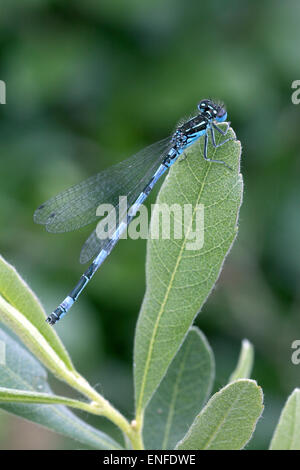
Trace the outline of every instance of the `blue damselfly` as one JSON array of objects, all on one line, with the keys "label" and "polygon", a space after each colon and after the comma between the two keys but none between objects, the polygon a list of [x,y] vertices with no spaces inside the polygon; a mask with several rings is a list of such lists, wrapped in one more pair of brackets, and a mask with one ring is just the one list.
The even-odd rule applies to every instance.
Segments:
[{"label": "blue damselfly", "polygon": [[[218,127],[217,123],[226,121],[227,113],[224,106],[207,99],[201,101],[198,105],[198,114],[177,127],[173,135],[149,146],[122,162],[107,169],[64,191],[43,204],[35,211],[34,218],[35,222],[46,226],[47,231],[57,233],[75,230],[98,220],[96,210],[100,203],[109,203],[118,214],[119,224],[109,238],[105,240],[98,238],[95,229],[83,245],[80,260],[83,264],[95,257],[92,263],[84,273],[75,287],[63,301],[47,318],[47,322],[53,325],[66,314],[95,273],[110,253],[133,218],[141,205],[145,200],[159,179],[175,162],[185,150],[202,136],[204,136],[204,160],[223,164],[228,167],[224,161],[208,159],[207,148],[209,136],[214,147],[218,147],[228,142],[228,138],[217,144],[215,138],[215,130],[225,136],[229,127],[229,122],[225,130]],[[130,209],[125,213],[121,213],[119,202],[119,195],[126,195]]]}]

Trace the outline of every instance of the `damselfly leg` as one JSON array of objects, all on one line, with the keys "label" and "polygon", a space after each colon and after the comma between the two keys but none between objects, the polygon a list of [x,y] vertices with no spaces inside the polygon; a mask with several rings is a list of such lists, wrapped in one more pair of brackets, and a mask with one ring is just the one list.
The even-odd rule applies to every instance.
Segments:
[{"label": "damselfly leg", "polygon": [[[208,158],[208,133],[206,133],[204,137],[204,146],[203,155],[205,160],[209,162],[215,163],[219,163],[225,165],[228,169],[232,170],[232,169],[227,163],[222,160],[220,160],[212,159]],[[210,132],[212,144],[214,148],[216,148],[220,147],[228,142],[232,140],[235,140],[235,138],[228,138],[218,144],[216,143],[214,131],[212,127],[210,127]],[[227,133],[230,124],[226,123],[228,124],[226,130],[224,131],[217,126],[213,124],[213,127],[223,135],[225,136]]]}]

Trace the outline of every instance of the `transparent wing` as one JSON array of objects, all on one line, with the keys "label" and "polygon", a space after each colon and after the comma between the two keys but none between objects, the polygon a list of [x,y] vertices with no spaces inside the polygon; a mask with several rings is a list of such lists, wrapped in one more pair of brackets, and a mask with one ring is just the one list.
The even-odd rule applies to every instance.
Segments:
[{"label": "transparent wing", "polygon": [[[151,178],[153,173],[158,167],[169,148],[171,139],[169,137],[145,148],[136,154],[117,164],[60,193],[43,204],[34,212],[34,222],[45,225],[48,232],[58,233],[72,231],[96,221],[100,219],[96,215],[96,210],[99,204],[103,203],[112,205],[117,208],[119,201],[119,195],[127,196],[128,200],[128,204],[132,203],[146,184],[146,180]],[[91,248],[96,244],[88,239],[82,250],[87,254],[83,258],[89,257],[88,252],[95,253],[96,248]],[[101,242],[99,245],[101,250]]]},{"label": "transparent wing", "polygon": [[[115,216],[117,221],[126,220],[127,210],[135,201],[146,185],[150,180],[161,162],[162,162],[162,158],[166,153],[170,147],[170,138],[168,138],[163,141],[156,143],[166,145],[160,148],[161,153],[158,159],[148,169],[144,167],[143,176],[141,179],[136,181],[133,190],[128,192],[127,197],[127,207],[120,207],[119,202],[119,193],[117,197],[118,202],[115,206]],[[107,238],[101,239],[98,237],[95,229],[86,240],[82,248],[80,255],[80,263],[84,264],[99,253],[107,244],[112,233],[108,233]],[[110,213],[108,213],[106,217],[106,221],[109,221]],[[151,149],[149,147],[145,150]],[[152,145],[156,147],[156,144]]]},{"label": "transparent wing", "polygon": [[85,242],[81,250],[80,257],[80,263],[83,264],[87,263],[89,261],[98,254],[105,245],[106,240],[102,240],[98,238],[96,232],[96,228],[90,235]]}]

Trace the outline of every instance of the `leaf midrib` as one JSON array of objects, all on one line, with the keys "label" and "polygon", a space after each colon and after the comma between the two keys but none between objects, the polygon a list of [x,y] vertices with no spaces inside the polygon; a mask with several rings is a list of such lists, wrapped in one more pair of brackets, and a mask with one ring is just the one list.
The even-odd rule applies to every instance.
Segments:
[{"label": "leaf midrib", "polygon": [[166,447],[169,437],[171,425],[174,413],[175,407],[175,403],[178,395],[179,387],[179,383],[181,379],[184,369],[184,367],[186,363],[187,356],[190,350],[191,346],[192,345],[188,344],[182,361],[181,362],[179,372],[176,379],[174,386],[172,397],[170,404],[167,420],[165,428],[165,434],[162,445],[162,449],[166,449]]},{"label": "leaf midrib", "polygon": [[178,267],[182,258],[182,253],[184,248],[193,223],[196,208],[199,202],[203,192],[208,174],[211,167],[211,163],[209,163],[206,173],[204,177],[198,197],[195,205],[193,211],[193,215],[190,222],[189,227],[185,234],[184,240],[179,253],[177,259],[171,278],[170,282],[168,287],[156,320],[150,342],[149,348],[149,352],[147,357],[142,380],[141,389],[138,402],[137,409],[137,417],[140,417],[143,413],[142,403],[146,382],[146,377],[147,377],[153,349],[154,342],[157,332],[158,327],[169,295],[172,288],[175,276],[177,272]]},{"label": "leaf midrib", "polygon": [[214,431],[208,439],[204,445],[202,450],[204,450],[208,449],[220,431],[227,418],[231,412],[234,408],[236,403],[240,400],[241,395],[243,396],[245,392],[245,390],[241,390],[240,394],[239,394],[231,404],[224,415],[223,418],[216,427]]}]

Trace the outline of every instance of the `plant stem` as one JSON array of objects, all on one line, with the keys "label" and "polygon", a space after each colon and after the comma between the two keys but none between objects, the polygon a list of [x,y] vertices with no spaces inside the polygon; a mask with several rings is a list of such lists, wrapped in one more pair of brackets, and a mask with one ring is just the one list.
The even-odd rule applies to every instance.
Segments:
[{"label": "plant stem", "polygon": [[136,435],[136,445],[139,446],[137,449],[144,449],[143,438],[142,439],[143,420],[143,414],[140,414],[140,415],[136,417],[136,419],[132,421],[131,425],[135,431]]},{"label": "plant stem", "polygon": [[83,404],[86,411],[106,417],[122,430],[125,435],[130,439],[133,449],[140,450],[144,448],[141,436],[140,427],[138,428],[135,421],[129,423],[127,419],[102,396],[93,388],[90,385],[80,374],[72,374],[73,376],[72,385],[69,380],[70,385],[92,400],[89,404]]},{"label": "plant stem", "polygon": [[132,443],[133,449],[138,450],[144,450],[144,446],[142,438],[141,429],[140,429],[136,427],[136,422],[134,421],[131,423],[132,433],[130,438]]}]

